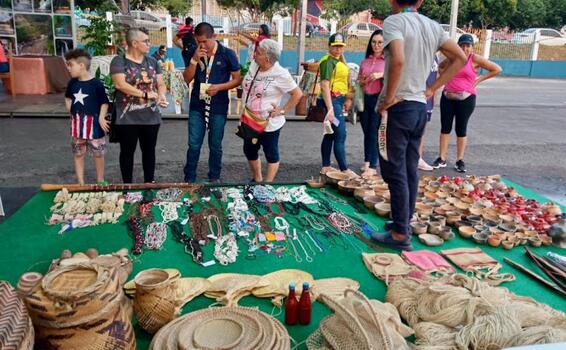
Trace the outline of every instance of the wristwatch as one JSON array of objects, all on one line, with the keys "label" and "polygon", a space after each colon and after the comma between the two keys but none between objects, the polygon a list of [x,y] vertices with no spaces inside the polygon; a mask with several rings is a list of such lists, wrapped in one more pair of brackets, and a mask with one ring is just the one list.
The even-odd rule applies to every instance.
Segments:
[{"label": "wristwatch", "polygon": [[198,63],[198,61],[193,58],[191,58],[190,63],[192,65],[197,65]]}]

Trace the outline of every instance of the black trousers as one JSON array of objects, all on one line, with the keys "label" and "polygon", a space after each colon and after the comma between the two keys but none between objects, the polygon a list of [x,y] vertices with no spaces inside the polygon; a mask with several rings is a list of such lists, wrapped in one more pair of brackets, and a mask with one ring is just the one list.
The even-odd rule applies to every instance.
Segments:
[{"label": "black trousers", "polygon": [[418,177],[419,146],[427,120],[427,113],[426,104],[414,101],[403,101],[387,109],[388,119],[386,134],[388,162],[379,156],[381,173],[384,180],[389,186],[391,198],[391,214],[393,222],[392,228],[395,232],[411,236],[410,221],[415,209],[419,178]]},{"label": "black trousers", "polygon": [[138,141],[142,152],[142,165],[144,173],[144,182],[150,182],[154,181],[155,167],[155,150],[160,124],[154,125],[119,125],[119,132],[120,153],[119,160],[123,183],[132,183],[133,177],[134,157]]},{"label": "black trousers", "polygon": [[440,104],[441,118],[441,133],[446,134],[450,134],[455,120],[455,129],[457,137],[467,137],[467,128],[469,120],[475,108],[476,102],[476,95],[471,95],[463,100],[451,100],[442,95]]}]

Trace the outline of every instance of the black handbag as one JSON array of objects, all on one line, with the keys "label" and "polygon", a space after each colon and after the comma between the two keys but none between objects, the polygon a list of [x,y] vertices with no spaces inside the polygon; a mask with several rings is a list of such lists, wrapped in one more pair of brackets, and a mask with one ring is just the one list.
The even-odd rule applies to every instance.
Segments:
[{"label": "black handbag", "polygon": [[[310,105],[307,112],[307,116],[305,120],[308,121],[318,122],[323,123],[326,118],[327,113],[327,109],[325,105],[321,106],[318,106],[317,101],[318,98],[316,97],[313,97]],[[317,82],[319,76],[320,66],[317,71],[317,72],[313,86],[313,90],[312,94],[314,96]],[[336,66],[333,72],[333,81],[336,73]],[[329,89],[332,90],[332,85]]]},{"label": "black handbag", "polygon": [[119,143],[119,131],[118,133],[119,128],[116,124],[117,114],[116,105],[116,101],[112,102],[111,101],[110,110],[110,130],[108,133],[108,138],[110,143]]}]

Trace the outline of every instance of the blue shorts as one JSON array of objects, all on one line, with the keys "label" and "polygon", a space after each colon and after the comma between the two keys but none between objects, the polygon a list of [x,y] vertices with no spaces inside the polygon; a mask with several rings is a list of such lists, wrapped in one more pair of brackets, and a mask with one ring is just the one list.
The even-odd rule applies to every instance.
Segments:
[{"label": "blue shorts", "polygon": [[256,161],[259,157],[259,151],[262,147],[267,161],[269,163],[275,163],[279,162],[279,155],[278,142],[281,128],[277,130],[272,132],[264,132],[260,134],[258,141],[254,144],[249,140],[244,140],[243,150],[246,157],[249,161]]}]

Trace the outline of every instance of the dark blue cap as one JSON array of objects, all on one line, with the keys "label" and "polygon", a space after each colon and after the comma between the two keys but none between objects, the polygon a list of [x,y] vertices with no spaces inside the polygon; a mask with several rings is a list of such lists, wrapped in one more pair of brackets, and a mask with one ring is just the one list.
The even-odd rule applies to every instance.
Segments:
[{"label": "dark blue cap", "polygon": [[474,45],[474,40],[471,34],[463,34],[459,37],[458,41],[458,45],[467,44]]}]

